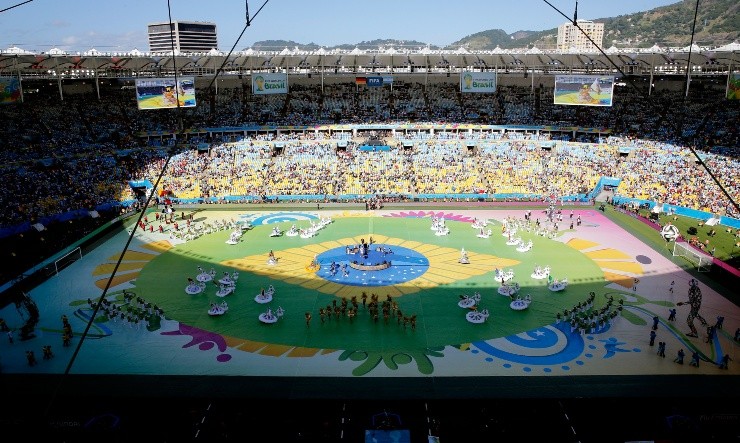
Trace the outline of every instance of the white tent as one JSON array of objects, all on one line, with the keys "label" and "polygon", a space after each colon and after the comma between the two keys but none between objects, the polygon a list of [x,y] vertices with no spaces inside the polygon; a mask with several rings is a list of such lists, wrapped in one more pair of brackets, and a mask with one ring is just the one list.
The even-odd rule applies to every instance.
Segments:
[{"label": "white tent", "polygon": [[723,52],[727,52],[740,51],[740,43],[736,42],[732,42],[732,43],[716,48],[715,51]]}]

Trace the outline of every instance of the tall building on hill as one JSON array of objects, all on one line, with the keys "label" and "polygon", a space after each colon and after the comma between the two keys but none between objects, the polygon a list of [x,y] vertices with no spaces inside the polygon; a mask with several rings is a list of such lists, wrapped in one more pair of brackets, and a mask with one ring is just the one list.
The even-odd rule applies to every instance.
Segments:
[{"label": "tall building on hill", "polygon": [[597,46],[594,45],[584,33],[588,35],[598,47],[602,46],[604,31],[604,24],[591,21],[578,19],[577,23],[580,28],[574,26],[572,22],[568,22],[558,26],[557,49],[566,50],[570,48],[574,48],[578,50],[597,50]]},{"label": "tall building on hill", "polygon": [[176,52],[200,52],[209,51],[212,49],[218,49],[216,27],[215,23],[204,22],[174,21],[170,27],[170,22],[148,24],[148,30],[149,48],[151,52],[168,52],[172,51],[171,30]]}]

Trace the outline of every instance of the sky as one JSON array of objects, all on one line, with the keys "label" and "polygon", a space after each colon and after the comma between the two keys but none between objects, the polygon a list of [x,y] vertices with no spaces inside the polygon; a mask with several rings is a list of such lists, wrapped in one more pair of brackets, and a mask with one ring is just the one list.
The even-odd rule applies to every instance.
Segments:
[{"label": "sky", "polygon": [[[93,48],[105,52],[128,51],[134,48],[148,52],[147,27],[149,23],[169,21],[168,2],[172,20],[214,22],[217,26],[219,50],[227,52],[234,46],[238,51],[262,40],[285,40],[329,46],[346,43],[351,44],[377,39],[414,40],[438,46],[445,46],[471,34],[491,29],[502,29],[508,33],[523,30],[539,31],[556,27],[567,20],[544,0],[488,0],[460,3],[454,0],[317,0],[190,0],[73,0],[21,0],[0,0],[0,42],[0,49],[16,46],[35,52],[44,52],[56,47],[66,51],[85,51]],[[677,2],[675,0],[579,0],[578,19],[591,19],[612,17],[650,9]],[[551,5],[572,18],[575,6],[575,0],[548,0]],[[246,24],[246,3],[253,19],[240,38]]]}]

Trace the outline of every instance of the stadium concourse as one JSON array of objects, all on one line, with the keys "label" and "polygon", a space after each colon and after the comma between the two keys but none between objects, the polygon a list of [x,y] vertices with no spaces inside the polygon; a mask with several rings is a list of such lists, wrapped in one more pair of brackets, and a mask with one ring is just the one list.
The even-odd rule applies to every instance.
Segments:
[{"label": "stadium concourse", "polygon": [[[657,229],[648,234],[625,227],[616,210],[630,204],[661,204],[665,214],[718,220],[717,229],[738,233],[738,213],[727,196],[738,197],[737,101],[724,101],[720,86],[696,79],[688,98],[667,79],[651,96],[619,90],[611,108],[556,107],[513,80],[479,101],[457,94],[457,84],[440,78],[432,85],[406,84],[380,93],[349,83],[295,85],[287,96],[254,99],[240,86],[198,95],[198,108],[139,113],[130,91],[112,83],[101,90],[102,100],[80,82],[66,81],[64,101],[58,100],[57,84],[28,80],[26,101],[1,109],[4,144],[2,227],[4,301],[0,316],[11,331],[0,345],[8,429],[41,435],[48,441],[89,441],[102,438],[124,441],[147,434],[155,441],[274,439],[280,441],[361,441],[365,431],[409,430],[411,441],[472,441],[484,439],[560,441],[724,441],[737,437],[737,338],[740,316],[733,287],[670,256]],[[680,133],[665,130],[668,121],[682,121]],[[156,197],[145,214],[141,211],[152,193]]]}]

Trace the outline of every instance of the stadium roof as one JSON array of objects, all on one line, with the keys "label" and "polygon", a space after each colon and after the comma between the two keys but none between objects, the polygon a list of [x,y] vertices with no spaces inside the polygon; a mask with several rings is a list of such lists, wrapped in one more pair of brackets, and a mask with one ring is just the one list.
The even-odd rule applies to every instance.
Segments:
[{"label": "stadium roof", "polygon": [[308,51],[297,48],[268,51],[249,49],[232,53],[227,60],[227,54],[214,49],[207,52],[184,53],[150,53],[135,49],[127,52],[104,52],[93,48],[81,53],[68,53],[58,48],[40,53],[31,53],[16,46],[0,50],[0,75],[20,75],[27,78],[56,76],[59,71],[64,76],[75,77],[74,72],[84,74],[78,76],[123,77],[149,77],[173,74],[175,66],[180,74],[199,75],[214,75],[219,68],[226,74],[248,74],[261,71],[275,71],[292,73],[325,72],[362,74],[371,73],[433,73],[456,72],[463,70],[497,70],[501,73],[530,71],[548,74],[586,73],[617,74],[614,65],[631,74],[648,74],[655,68],[653,72],[674,73],[684,72],[690,56],[693,74],[721,74],[740,64],[740,44],[734,43],[716,48],[699,47],[663,48],[656,45],[650,48],[621,49],[612,46],[603,53],[572,50],[544,50],[534,47],[526,49],[497,49],[484,51],[472,51],[463,47],[443,50],[426,47],[415,49],[388,47],[371,50],[356,48],[351,50],[327,49]]}]

